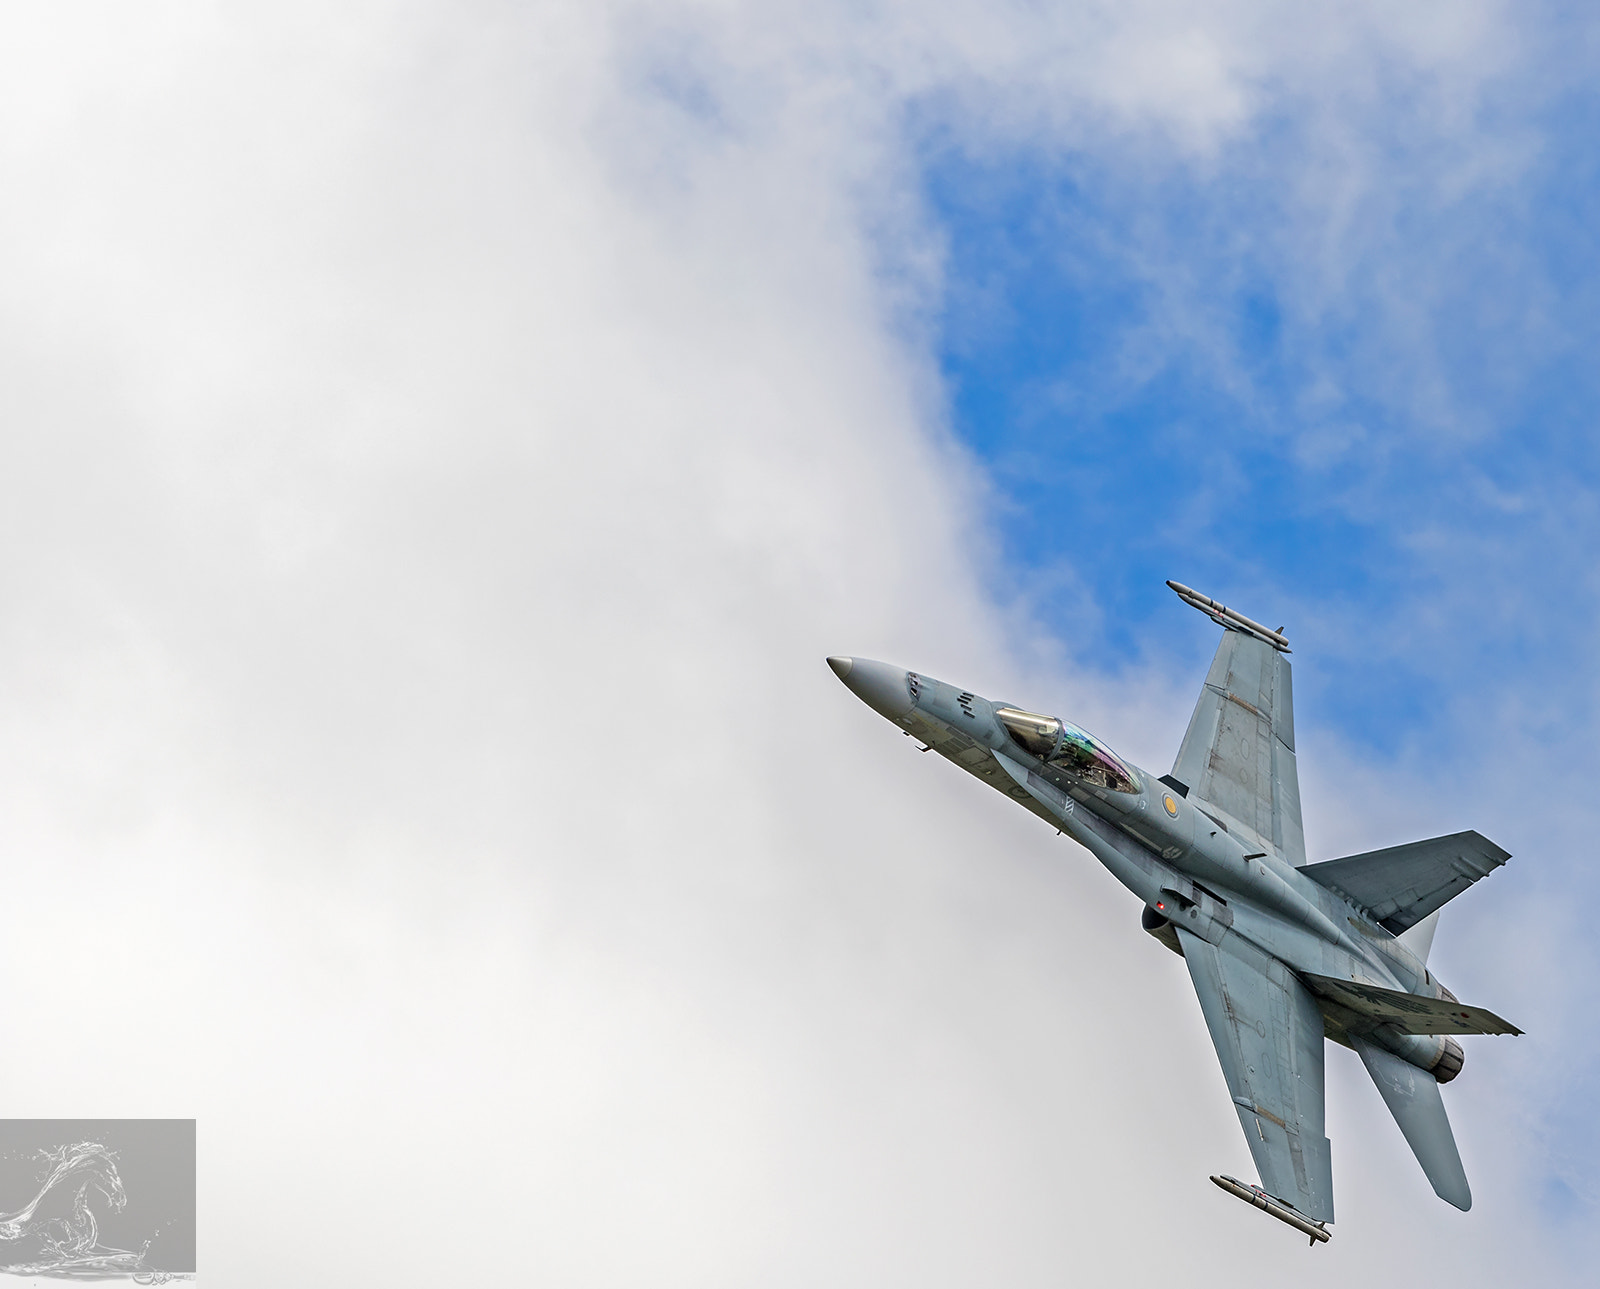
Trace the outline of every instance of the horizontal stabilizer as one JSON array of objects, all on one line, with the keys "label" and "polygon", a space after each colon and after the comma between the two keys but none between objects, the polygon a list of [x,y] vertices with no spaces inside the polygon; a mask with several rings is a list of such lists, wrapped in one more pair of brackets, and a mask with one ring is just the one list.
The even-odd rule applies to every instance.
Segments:
[{"label": "horizontal stabilizer", "polygon": [[1387,1051],[1355,1037],[1352,1042],[1438,1197],[1466,1212],[1471,1206],[1470,1190],[1435,1078]]},{"label": "horizontal stabilizer", "polygon": [[1524,1032],[1487,1009],[1464,1005],[1452,999],[1435,999],[1363,983],[1302,972],[1301,978],[1314,995],[1383,1024],[1391,1025],[1403,1033],[1425,1035],[1504,1034],[1517,1035]]},{"label": "horizontal stabilizer", "polygon": [[1509,853],[1473,830],[1305,866],[1301,871],[1325,887],[1339,891],[1369,911],[1380,924],[1396,935],[1411,927],[1509,859]]}]

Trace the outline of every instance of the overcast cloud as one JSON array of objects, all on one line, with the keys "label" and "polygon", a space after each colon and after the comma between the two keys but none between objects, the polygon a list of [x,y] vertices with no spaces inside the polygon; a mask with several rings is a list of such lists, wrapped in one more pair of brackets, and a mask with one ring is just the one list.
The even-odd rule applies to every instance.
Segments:
[{"label": "overcast cloud", "polygon": [[[1211,1188],[1205,1174],[1251,1167],[1181,964],[1137,931],[1137,909],[1089,857],[925,759],[842,689],[821,662],[834,651],[896,659],[995,695],[1066,710],[1143,763],[1165,769],[1201,677],[1148,668],[1102,676],[1018,607],[991,531],[991,484],[952,432],[931,336],[944,251],[916,178],[930,121],[963,149],[1023,145],[1197,168],[1299,94],[1356,137],[1375,102],[1374,68],[1401,68],[1441,134],[1519,51],[1500,6],[1349,6],[1338,20],[1271,5],[533,5],[336,6],[62,5],[8,20],[0,58],[0,394],[0,829],[9,881],[0,921],[7,1116],[197,1116],[201,1276],[211,1284],[918,1285],[1341,1283],[1364,1268],[1464,1285],[1582,1278],[1534,1201],[1550,1159],[1480,1043],[1451,1102],[1478,1205],[1466,1218],[1437,1204],[1349,1053],[1329,1054],[1340,1237],[1313,1254]],[[1420,828],[1404,784],[1371,780],[1332,745],[1306,783],[1318,819],[1360,806]],[[1512,1012],[1549,968],[1532,944],[1485,1003]],[[1344,242],[1319,248],[1336,276]]]}]

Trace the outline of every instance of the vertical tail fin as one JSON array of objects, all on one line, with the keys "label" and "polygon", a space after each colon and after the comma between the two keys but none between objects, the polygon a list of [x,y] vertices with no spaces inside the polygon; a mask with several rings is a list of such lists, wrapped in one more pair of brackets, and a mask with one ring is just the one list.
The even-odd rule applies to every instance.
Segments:
[{"label": "vertical tail fin", "polygon": [[1398,1057],[1357,1037],[1350,1038],[1435,1192],[1447,1202],[1464,1211],[1471,1208],[1470,1190],[1435,1078]]},{"label": "vertical tail fin", "polygon": [[1435,910],[1396,937],[1399,942],[1416,956],[1422,963],[1426,964],[1442,909]]}]

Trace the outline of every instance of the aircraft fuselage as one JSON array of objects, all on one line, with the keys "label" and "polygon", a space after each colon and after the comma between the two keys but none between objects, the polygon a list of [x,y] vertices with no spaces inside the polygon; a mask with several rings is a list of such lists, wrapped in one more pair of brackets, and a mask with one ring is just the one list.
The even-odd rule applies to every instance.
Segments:
[{"label": "aircraft fuselage", "polygon": [[[1042,818],[1088,850],[1145,905],[1144,928],[1177,950],[1177,940],[1167,927],[1180,927],[1215,945],[1230,933],[1250,942],[1297,973],[1368,984],[1429,998],[1450,997],[1409,949],[1355,905],[1311,879],[1214,807],[1189,802],[1183,788],[1113,755],[1106,759],[1116,768],[1098,774],[1130,790],[1117,790],[1089,777],[1050,764],[1033,753],[1006,722],[1028,714],[927,676],[865,659],[829,659],[840,677],[862,700],[923,745]],[[1423,1071],[1437,1068],[1447,1040],[1432,1034],[1405,1034],[1381,1027],[1366,1035]],[[1325,1008],[1327,1037],[1347,1044],[1337,1007]]]}]

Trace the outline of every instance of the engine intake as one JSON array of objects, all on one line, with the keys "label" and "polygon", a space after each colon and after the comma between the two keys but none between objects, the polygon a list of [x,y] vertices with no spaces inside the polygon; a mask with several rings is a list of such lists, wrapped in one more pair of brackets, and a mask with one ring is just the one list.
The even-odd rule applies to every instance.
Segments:
[{"label": "engine intake", "polygon": [[1182,958],[1183,951],[1175,929],[1167,918],[1153,908],[1147,905],[1141,912],[1141,928]]}]

